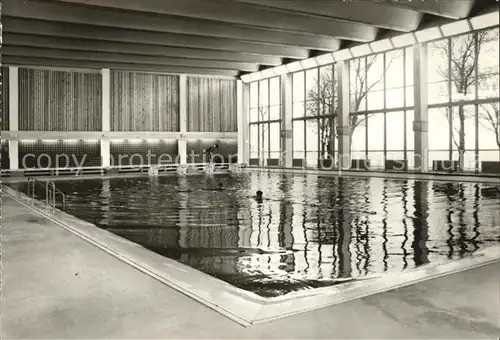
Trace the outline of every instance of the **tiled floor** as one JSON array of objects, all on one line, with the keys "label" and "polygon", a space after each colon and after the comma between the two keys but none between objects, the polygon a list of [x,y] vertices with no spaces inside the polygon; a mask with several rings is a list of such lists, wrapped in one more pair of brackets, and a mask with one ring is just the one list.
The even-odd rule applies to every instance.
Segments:
[{"label": "tiled floor", "polygon": [[245,328],[121,261],[42,217],[11,199],[3,197],[2,216],[2,334],[3,338],[99,339],[136,338],[150,339],[181,338],[353,338],[377,339],[428,338],[497,338],[500,334],[500,262],[431,280],[415,285],[272,322]]}]

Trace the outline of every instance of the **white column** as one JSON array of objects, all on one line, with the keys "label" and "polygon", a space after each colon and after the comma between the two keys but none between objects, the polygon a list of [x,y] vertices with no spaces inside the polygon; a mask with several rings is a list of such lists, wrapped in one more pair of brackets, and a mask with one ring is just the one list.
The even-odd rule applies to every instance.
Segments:
[{"label": "white column", "polygon": [[343,169],[348,169],[351,167],[350,146],[350,115],[349,117],[350,109],[349,86],[349,70],[347,61],[341,61],[336,64],[336,69],[338,81],[338,86],[337,90],[338,94],[338,115],[337,119],[338,153],[338,166]]},{"label": "white column", "polygon": [[179,125],[180,137],[178,140],[178,152],[180,160],[180,164],[183,165],[187,164],[187,142],[185,138],[185,134],[187,131],[187,95],[187,75],[183,74],[179,76]]},{"label": "white column", "polygon": [[427,83],[427,44],[417,43],[414,47],[414,120],[413,124],[414,138],[414,163],[415,169],[424,172],[428,172],[428,106]]},{"label": "white column", "polygon": [[241,80],[236,80],[236,104],[237,122],[238,126],[237,129],[238,137],[237,137],[238,163],[242,163],[244,157],[245,151],[245,126],[248,125],[245,118],[248,113],[244,111],[243,104],[243,89],[244,85]]},{"label": "white column", "polygon": [[249,163],[249,155],[250,141],[249,143],[250,135],[249,119],[250,109],[250,84],[242,84],[242,120],[243,128],[242,132],[243,144],[242,142],[243,148],[241,152],[242,154],[242,158],[238,160],[238,163],[248,165]]},{"label": "white column", "polygon": [[293,106],[292,97],[292,74],[283,74],[281,77],[281,116],[282,120],[281,125],[281,166],[288,168],[293,168],[293,137],[292,104]]},{"label": "white column", "polygon": [[103,134],[100,141],[101,143],[101,153],[102,167],[110,167],[110,142],[108,137],[104,133],[110,131],[110,91],[111,87],[110,80],[110,69],[101,69],[102,87],[102,130]]},{"label": "white column", "polygon": [[[19,88],[18,71],[18,67],[9,67],[9,131],[14,132],[18,132],[19,116]],[[19,170],[19,157],[18,150],[19,142],[17,133],[13,135],[11,132],[11,138],[9,141],[9,150],[10,170]]]}]

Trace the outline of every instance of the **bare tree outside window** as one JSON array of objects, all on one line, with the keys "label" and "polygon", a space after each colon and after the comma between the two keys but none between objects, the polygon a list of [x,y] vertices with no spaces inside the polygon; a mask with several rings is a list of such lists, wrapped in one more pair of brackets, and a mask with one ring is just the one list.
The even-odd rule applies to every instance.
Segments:
[{"label": "bare tree outside window", "polygon": [[[263,163],[267,157],[265,155],[268,150],[269,152],[269,141],[267,137],[266,139],[266,134],[268,134],[269,123],[260,123],[259,126],[260,131],[259,144],[259,157]],[[269,119],[269,114],[268,107],[260,107],[258,110],[259,118],[259,122],[268,121]],[[267,138],[267,145],[264,145],[264,142]],[[279,136],[275,137],[274,135],[273,138],[279,138]]]},{"label": "bare tree outside window", "polygon": [[[450,40],[446,39],[434,43],[434,47],[444,55],[446,59],[451,61],[451,68],[447,67],[438,67],[437,71],[445,79],[451,81],[455,95],[462,99],[466,99],[470,96],[475,94],[477,64],[475,56],[480,54],[483,47],[494,39],[487,31],[482,31],[477,33],[477,46],[476,43],[476,34],[470,34],[451,39],[451,44],[448,46]],[[466,150],[465,139],[465,123],[467,118],[473,117],[473,113],[469,113],[465,110],[464,105],[459,105],[458,110],[455,116],[452,111],[446,109],[446,117],[451,123],[454,118],[459,120],[458,127],[452,126],[456,134],[452,134],[452,141],[458,151],[459,157],[459,166],[460,170],[464,170],[464,158]],[[498,117],[498,105],[497,108],[497,113],[496,117]],[[482,79],[478,79],[481,85]],[[491,121],[486,118],[486,122]],[[494,113],[491,117],[495,118]],[[497,123],[499,118],[496,118]],[[478,50],[476,51],[476,45]]]},{"label": "bare tree outside window", "polygon": [[[332,72],[321,73],[319,85],[317,89],[310,90],[307,94],[307,108],[308,116],[316,116],[325,117],[318,120],[314,120],[315,130],[320,136],[320,149],[322,156],[326,153],[333,155],[333,139],[338,137],[333,121],[338,114],[338,103],[336,94],[337,82],[334,78]],[[350,139],[352,142],[352,137],[357,127],[365,125],[367,120],[370,115],[354,115],[352,114],[360,111],[362,105],[366,100],[367,94],[377,85],[382,81],[386,70],[390,67],[391,59],[378,75],[370,82],[367,76],[372,71],[376,62],[383,58],[383,54],[378,54],[370,57],[355,59],[350,61],[351,82],[350,101]]]}]

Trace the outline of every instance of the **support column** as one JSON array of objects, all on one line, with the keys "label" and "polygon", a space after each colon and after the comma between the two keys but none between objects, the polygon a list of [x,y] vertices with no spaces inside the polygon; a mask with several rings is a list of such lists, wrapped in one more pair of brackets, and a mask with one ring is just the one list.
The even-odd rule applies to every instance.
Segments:
[{"label": "support column", "polygon": [[[19,94],[18,67],[9,67],[9,132],[16,132],[18,131],[19,117]],[[13,134],[11,133],[11,138],[9,141],[9,150],[10,170],[19,170],[19,151],[18,153],[19,142],[17,133]]]},{"label": "support column", "polygon": [[284,74],[280,76],[281,84],[281,153],[281,166],[287,168],[293,168],[293,113],[292,108],[293,104],[292,97],[292,74]]},{"label": "support column", "polygon": [[337,94],[338,92],[338,114],[337,118],[338,154],[338,166],[340,169],[347,170],[351,168],[350,142],[350,107],[349,84],[349,70],[347,61],[341,61],[336,64],[336,68],[338,83]]},{"label": "support column", "polygon": [[[110,91],[111,87],[110,80],[110,69],[101,69],[102,93],[102,132],[110,132]],[[110,143],[109,138],[104,136],[103,134],[100,141],[101,147],[101,157],[102,167],[110,167]]]},{"label": "support column", "polygon": [[238,153],[237,158],[239,164],[243,163],[245,152],[245,142],[246,130],[248,127],[247,120],[245,119],[249,112],[245,112],[243,103],[244,101],[243,96],[244,90],[244,83],[240,80],[236,80],[236,102],[237,124],[238,124],[237,131],[238,135],[237,140],[237,147]]},{"label": "support column", "polygon": [[248,165],[249,163],[250,141],[249,143],[250,135],[249,117],[250,113],[250,84],[242,84],[242,91],[241,95],[242,101],[242,142],[241,159],[238,155],[238,164]]},{"label": "support column", "polygon": [[187,131],[187,79],[187,75],[183,74],[179,76],[179,125],[180,137],[178,140],[178,144],[179,164],[183,165],[187,165],[187,141],[185,138],[185,134]]},{"label": "support column", "polygon": [[428,105],[427,82],[427,44],[417,43],[414,47],[414,120],[413,124],[414,138],[414,165],[415,169],[424,172],[428,172]]}]

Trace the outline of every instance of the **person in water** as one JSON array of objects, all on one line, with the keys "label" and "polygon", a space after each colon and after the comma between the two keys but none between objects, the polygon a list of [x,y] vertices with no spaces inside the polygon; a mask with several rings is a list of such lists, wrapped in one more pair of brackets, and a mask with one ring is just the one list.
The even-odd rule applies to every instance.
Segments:
[{"label": "person in water", "polygon": [[218,144],[214,144],[214,145],[206,149],[206,154],[208,157],[208,161],[210,164],[212,163],[213,151],[218,148]]},{"label": "person in water", "polygon": [[263,199],[263,192],[260,190],[259,189],[256,193],[255,197],[254,198],[257,202],[262,203]]}]

